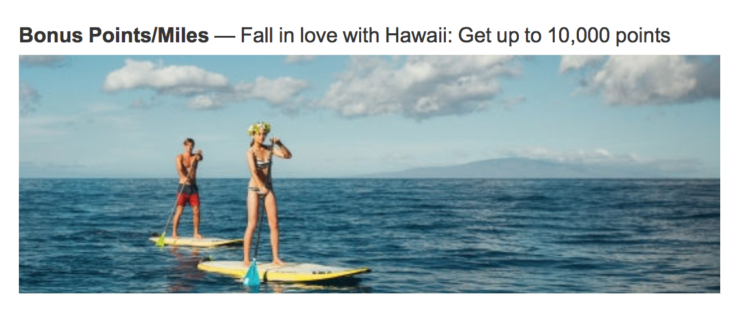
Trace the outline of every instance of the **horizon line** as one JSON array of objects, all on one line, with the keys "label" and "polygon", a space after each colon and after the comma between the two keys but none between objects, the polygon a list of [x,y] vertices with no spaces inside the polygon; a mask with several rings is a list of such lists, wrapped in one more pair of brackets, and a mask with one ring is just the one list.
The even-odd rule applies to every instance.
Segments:
[{"label": "horizon line", "polygon": [[[432,180],[451,180],[455,179],[470,180],[721,180],[721,177],[385,177],[341,176],[335,177],[280,177],[275,180],[283,179],[292,180],[322,179],[331,179],[335,180],[344,179],[373,180],[371,179],[400,180],[404,179],[413,180],[419,180],[423,179]],[[175,178],[167,177],[19,177],[19,179],[45,179],[68,180],[83,180],[90,179],[113,180],[128,179],[132,180],[137,179],[142,179],[146,180],[153,179],[168,179],[174,182]],[[212,180],[219,179],[228,180],[249,179],[249,177],[210,177],[206,178],[198,178],[198,180]]]}]

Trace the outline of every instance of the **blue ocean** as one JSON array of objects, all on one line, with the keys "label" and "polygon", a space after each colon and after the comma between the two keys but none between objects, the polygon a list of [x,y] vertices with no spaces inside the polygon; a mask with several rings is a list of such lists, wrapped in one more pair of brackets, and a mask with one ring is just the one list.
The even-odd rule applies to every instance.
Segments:
[{"label": "blue ocean", "polygon": [[[275,179],[274,185],[279,203],[282,260],[348,267],[370,267],[373,272],[344,280],[312,284],[263,283],[258,292],[412,293],[473,292],[562,293],[646,293],[669,292],[720,293],[720,180],[539,180],[441,179]],[[161,233],[175,200],[177,185],[175,179],[19,179],[19,289],[21,293],[229,293],[252,292],[236,278],[196,270],[200,259],[241,260],[242,246],[212,248],[157,247],[147,239],[154,233]],[[245,191],[247,179],[200,179],[202,234],[207,237],[241,238],[246,224]],[[271,260],[267,225],[262,231],[259,261]],[[180,224],[181,235],[192,235],[192,217],[187,207]]]}]

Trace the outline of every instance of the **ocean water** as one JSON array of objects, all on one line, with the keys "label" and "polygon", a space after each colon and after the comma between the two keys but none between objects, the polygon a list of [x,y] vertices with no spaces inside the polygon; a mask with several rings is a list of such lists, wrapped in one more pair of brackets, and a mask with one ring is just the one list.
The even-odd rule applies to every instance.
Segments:
[{"label": "ocean water", "polygon": [[[561,180],[301,179],[277,179],[274,183],[279,205],[282,259],[289,262],[307,262],[337,266],[372,268],[372,273],[332,283],[306,284],[264,283],[259,292],[361,292],[386,293],[495,292],[546,293],[679,292],[720,293],[720,180]],[[20,179],[19,214],[19,289],[21,293],[172,292],[211,293],[252,292],[235,278],[196,270],[197,262],[205,257],[221,260],[241,260],[241,246],[208,249],[157,247],[147,238],[163,229],[176,196],[176,181],[168,179]],[[241,238],[245,227],[245,179],[200,179],[202,234],[209,237]],[[267,228],[263,226],[259,261],[271,260]],[[187,207],[180,224],[181,235],[192,235],[191,211]]]}]

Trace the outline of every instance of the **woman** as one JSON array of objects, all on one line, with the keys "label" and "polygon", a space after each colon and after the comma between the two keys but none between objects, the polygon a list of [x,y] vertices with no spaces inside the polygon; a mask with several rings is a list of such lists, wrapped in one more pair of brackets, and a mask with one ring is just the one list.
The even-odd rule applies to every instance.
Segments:
[{"label": "woman", "polygon": [[[250,266],[249,252],[253,235],[257,224],[259,203],[263,200],[266,214],[268,218],[272,250],[272,263],[277,266],[285,263],[279,258],[278,249],[279,233],[278,224],[276,198],[272,189],[271,172],[272,159],[274,155],[281,158],[289,159],[293,156],[278,138],[271,138],[271,145],[266,147],[263,143],[272,126],[265,122],[260,122],[252,125],[248,129],[248,134],[254,138],[247,153],[248,166],[251,172],[251,178],[249,182],[247,199],[248,211],[248,221],[244,237],[244,258],[243,263],[244,267]],[[278,149],[274,148],[278,145]]]}]

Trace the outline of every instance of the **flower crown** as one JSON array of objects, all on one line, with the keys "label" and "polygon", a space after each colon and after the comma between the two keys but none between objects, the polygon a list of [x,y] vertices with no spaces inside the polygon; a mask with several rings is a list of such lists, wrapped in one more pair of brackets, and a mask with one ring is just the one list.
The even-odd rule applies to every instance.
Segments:
[{"label": "flower crown", "polygon": [[268,134],[270,132],[271,128],[270,124],[262,121],[262,122],[255,123],[249,126],[249,127],[247,131],[250,136],[252,136],[261,131],[263,131],[264,134]]}]

